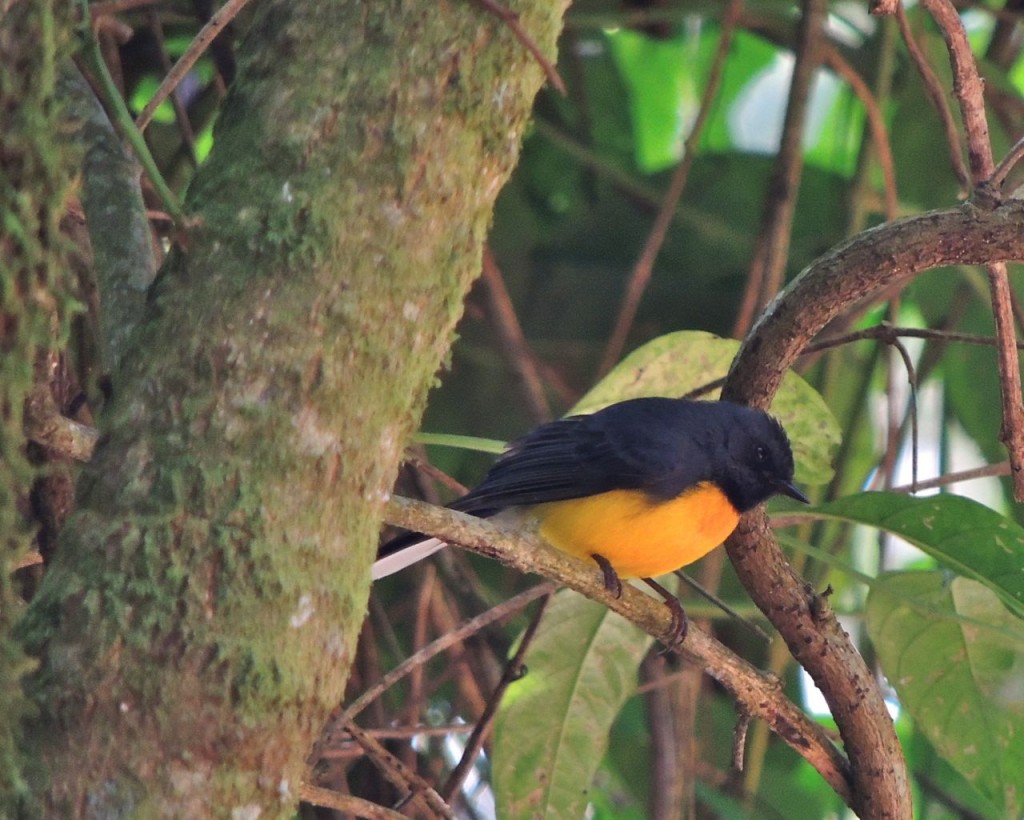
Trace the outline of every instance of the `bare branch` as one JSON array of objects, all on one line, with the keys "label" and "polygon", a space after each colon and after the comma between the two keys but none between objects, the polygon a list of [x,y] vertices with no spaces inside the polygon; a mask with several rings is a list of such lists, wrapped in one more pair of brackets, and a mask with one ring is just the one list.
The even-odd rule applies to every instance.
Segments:
[{"label": "bare branch", "polygon": [[179,58],[136,120],[136,128],[142,132],[149,125],[158,107],[184,79],[198,60],[218,35],[244,7],[249,0],[228,0],[213,15],[192,41],[183,55]]},{"label": "bare branch", "polygon": [[491,247],[487,245],[483,252],[482,275],[488,310],[500,340],[500,351],[522,386],[524,396],[532,416],[537,423],[551,421],[552,415],[546,397],[535,354],[524,334]]},{"label": "bare branch", "polygon": [[746,333],[758,311],[774,297],[782,285],[789,254],[790,239],[803,163],[803,135],[813,80],[821,64],[825,42],[824,28],[827,18],[827,4],[822,0],[803,0],[801,17],[796,40],[796,58],[790,88],[780,145],[765,199],[760,229],[749,273],[747,286],[734,326],[734,335],[739,338]]},{"label": "bare branch", "polygon": [[343,812],[348,816],[364,818],[368,820],[407,820],[406,816],[398,812],[352,795],[344,794],[320,787],[304,783],[300,785],[299,795],[303,801],[312,805],[332,809]]},{"label": "bare branch", "polygon": [[986,266],[990,288],[997,343],[997,357],[1000,376],[1000,391],[1002,403],[1002,419],[1000,438],[1006,447],[1010,462],[1015,500],[1024,502],[1024,405],[1021,400],[1022,385],[1012,304],[1012,294],[1006,263],[999,261]]},{"label": "bare branch", "polygon": [[[911,30],[906,12],[901,2],[895,0],[893,7],[905,45],[924,83],[925,92],[936,110],[945,133],[951,166],[965,194],[970,188],[970,177],[962,155],[962,148],[959,134],[942,85],[917,42]],[[873,13],[883,13],[879,10]]]},{"label": "bare branch", "polygon": [[898,216],[898,196],[894,163],[888,132],[880,105],[869,87],[860,75],[835,47],[829,46],[824,53],[824,63],[849,85],[864,107],[873,142],[877,151],[878,162],[881,169],[884,182],[886,219],[892,220]]},{"label": "bare branch", "polygon": [[975,185],[989,179],[994,171],[994,165],[984,102],[984,83],[979,73],[967,35],[958,12],[949,0],[922,0],[922,6],[927,9],[939,27],[947,46],[953,77],[953,90],[960,106],[966,136],[970,169]]},{"label": "bare branch", "polygon": [[[385,520],[394,525],[425,532],[493,558],[524,573],[536,573],[554,579],[603,604],[667,645],[674,637],[670,614],[661,602],[629,585],[624,586],[621,598],[616,598],[605,588],[599,572],[586,564],[552,548],[537,536],[522,532],[513,532],[489,522],[409,499],[394,497],[385,510]],[[848,802],[852,800],[845,759],[823,730],[785,697],[777,679],[762,673],[702,631],[691,626],[682,651],[703,665],[709,675],[724,686],[749,709],[752,716],[765,720],[780,737],[813,765],[836,792]]]},{"label": "bare branch", "polygon": [[434,789],[421,777],[388,751],[384,746],[353,722],[349,720],[344,727],[362,748],[388,781],[398,789],[406,791],[410,800],[422,800],[435,817],[449,818],[454,820],[455,814]]},{"label": "bare branch", "polygon": [[564,96],[568,93],[565,84],[554,65],[537,45],[525,30],[519,20],[518,15],[495,0],[475,0],[479,5],[496,16],[506,24],[515,36],[537,61],[551,85]]}]

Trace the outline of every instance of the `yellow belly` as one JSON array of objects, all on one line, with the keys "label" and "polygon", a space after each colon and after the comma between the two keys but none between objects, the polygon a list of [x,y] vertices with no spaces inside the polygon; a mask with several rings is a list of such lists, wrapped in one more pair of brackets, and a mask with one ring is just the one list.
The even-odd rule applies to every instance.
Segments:
[{"label": "yellow belly", "polygon": [[603,555],[622,578],[655,577],[672,571],[695,561],[724,541],[737,525],[740,515],[721,491],[706,482],[668,502],[653,502],[640,491],[617,490],[583,498],[538,505],[532,508],[539,521],[539,533],[555,547],[577,557],[588,559],[595,554]]}]

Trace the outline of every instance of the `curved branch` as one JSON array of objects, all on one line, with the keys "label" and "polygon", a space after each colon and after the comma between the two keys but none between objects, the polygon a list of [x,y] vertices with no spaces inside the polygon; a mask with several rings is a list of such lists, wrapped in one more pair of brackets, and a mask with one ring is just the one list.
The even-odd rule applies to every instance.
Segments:
[{"label": "curved branch", "polygon": [[782,378],[810,340],[833,319],[861,299],[899,283],[923,271],[942,266],[1024,260],[1024,200],[1015,199],[991,208],[983,208],[969,202],[952,209],[933,211],[893,221],[865,231],[840,244],[807,266],[765,311],[743,343],[728,376],[722,397],[767,408]]},{"label": "curved branch", "polygon": [[[724,398],[766,408],[774,395],[785,372],[812,338],[838,315],[861,300],[933,267],[1024,259],[1024,202],[1016,200],[986,210],[969,202],[955,209],[932,212],[888,223],[857,235],[814,262],[771,304],[745,340],[722,389]],[[824,601],[791,568],[770,533],[762,511],[746,515],[726,546],[739,576],[751,596],[784,637],[795,659],[809,672],[825,696],[840,729],[850,761],[856,812],[863,817],[911,817],[909,785],[903,756],[882,698],[866,665]]]},{"label": "curved branch", "polygon": [[[555,550],[537,536],[521,530],[509,530],[490,522],[407,498],[393,497],[385,511],[384,520],[389,524],[430,534],[495,559],[524,573],[536,573],[555,580],[603,604],[667,645],[674,637],[670,614],[662,602],[629,585],[624,586],[621,597],[617,598],[605,588],[600,574],[587,564]],[[777,679],[761,672],[718,642],[691,624],[682,651],[697,661],[709,675],[728,689],[750,715],[765,720],[776,734],[809,762],[848,804],[852,800],[847,762],[823,729],[786,698]]]}]

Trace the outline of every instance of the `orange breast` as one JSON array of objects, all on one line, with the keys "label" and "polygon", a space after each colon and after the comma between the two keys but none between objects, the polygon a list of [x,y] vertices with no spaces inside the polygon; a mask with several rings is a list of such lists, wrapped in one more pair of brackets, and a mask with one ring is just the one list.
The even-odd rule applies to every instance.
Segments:
[{"label": "orange breast", "polygon": [[539,533],[558,549],[584,559],[596,554],[603,555],[622,578],[653,577],[667,573],[693,562],[724,541],[737,525],[740,515],[721,491],[710,483],[704,483],[668,502],[653,501],[640,491],[617,490],[583,498],[538,505],[532,509],[540,522]]}]

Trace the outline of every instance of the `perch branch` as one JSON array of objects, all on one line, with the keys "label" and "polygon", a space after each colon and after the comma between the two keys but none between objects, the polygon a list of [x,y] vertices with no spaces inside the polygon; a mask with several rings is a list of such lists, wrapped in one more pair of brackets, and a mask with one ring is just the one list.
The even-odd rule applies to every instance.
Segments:
[{"label": "perch branch", "polygon": [[[524,573],[536,573],[554,579],[603,604],[667,645],[675,638],[670,614],[662,602],[629,585],[625,586],[621,597],[617,598],[606,589],[600,573],[589,565],[553,549],[537,537],[520,531],[513,532],[489,522],[409,499],[394,497],[385,510],[385,520],[391,524],[436,536],[497,560]],[[699,629],[691,625],[682,651],[702,665],[711,676],[731,692],[753,716],[765,720],[780,737],[809,762],[844,800],[851,801],[846,761],[824,731],[783,695],[778,679],[762,673]]]}]

